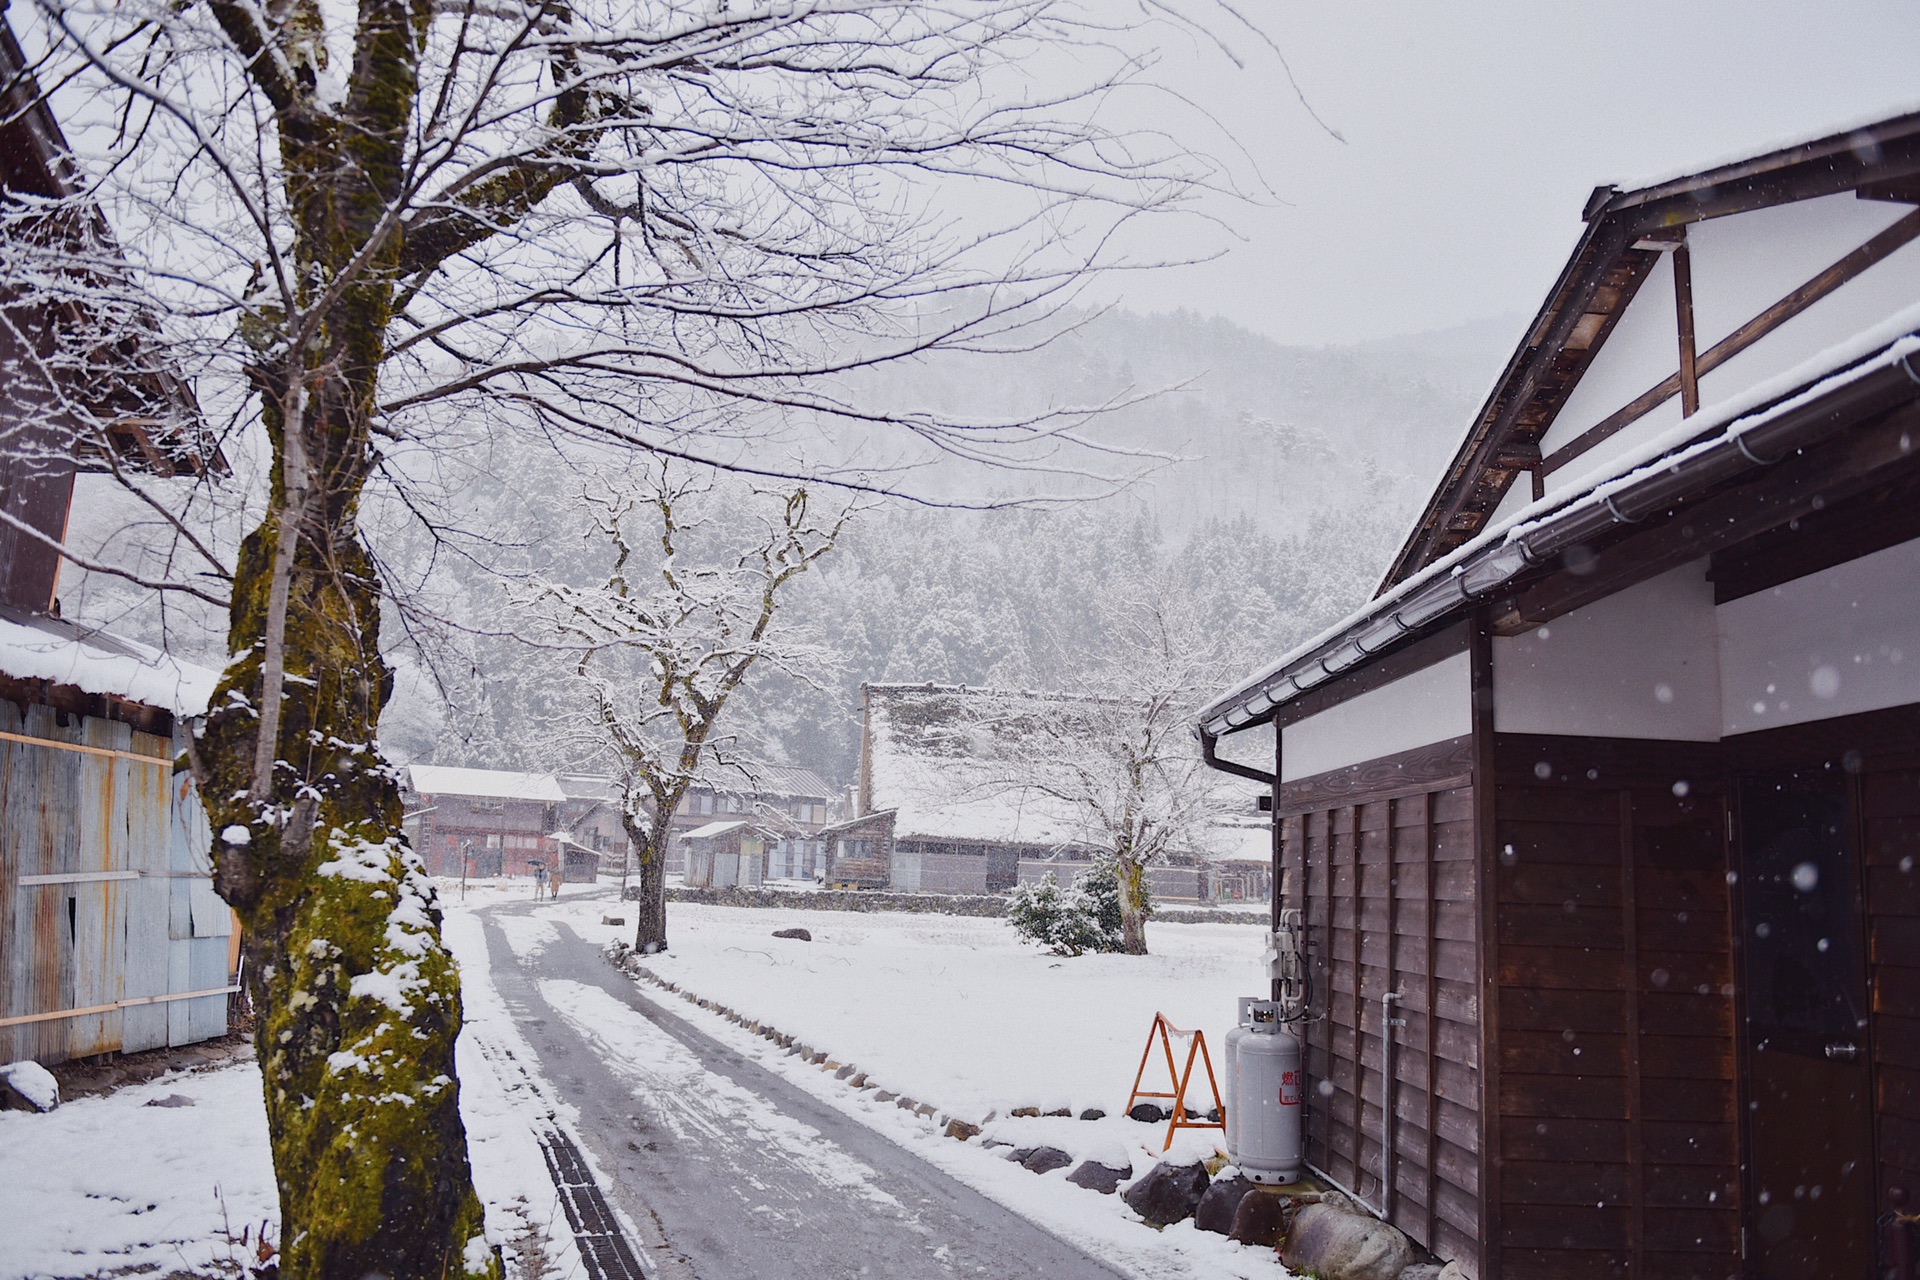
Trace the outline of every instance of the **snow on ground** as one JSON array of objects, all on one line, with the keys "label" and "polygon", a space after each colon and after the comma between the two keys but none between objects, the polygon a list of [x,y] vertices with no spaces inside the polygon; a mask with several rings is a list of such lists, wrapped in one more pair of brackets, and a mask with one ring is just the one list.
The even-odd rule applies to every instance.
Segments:
[{"label": "snow on ground", "polygon": [[[1163,1010],[1176,1027],[1204,1029],[1216,1073],[1223,1073],[1224,1038],[1235,1022],[1237,997],[1265,990],[1261,931],[1236,924],[1149,924],[1150,956],[1090,955],[1064,959],[1019,942],[1006,920],[921,914],[747,909],[676,903],[669,906],[670,951],[643,962],[656,974],[860,1067],[875,1084],[975,1120],[1021,1107],[1122,1110],[1155,1012]],[[563,921],[594,942],[631,941],[631,929],[598,923],[611,904],[563,901],[537,910],[538,918]],[[774,939],[772,931],[798,925],[811,931],[813,942]]]},{"label": "snow on ground", "polygon": [[[142,1271],[240,1274],[241,1265],[256,1265],[254,1247],[265,1221],[267,1240],[279,1243],[278,1210],[258,1066],[250,1059],[212,1069],[176,1074],[66,1103],[50,1114],[0,1110],[0,1277],[56,1277]],[[537,1062],[490,982],[479,922],[468,912],[450,911],[444,932],[460,960],[467,1021],[456,1050],[474,1180],[487,1211],[487,1238],[503,1248],[511,1276],[527,1276],[542,1268],[548,1280],[577,1280],[585,1274],[538,1143],[539,1132],[578,1120],[532,1071]],[[510,921],[532,946],[554,926],[539,921]]]},{"label": "snow on ground", "polygon": [[267,1141],[259,1072],[251,1060],[191,1074],[171,1074],[98,1097],[79,1098],[50,1113],[0,1112],[0,1272],[7,1276],[74,1276],[121,1270],[213,1272],[256,1262],[251,1249],[241,1244],[243,1229],[256,1241],[263,1220],[269,1222],[268,1238],[277,1242],[277,1199]]},{"label": "snow on ground", "polygon": [[[866,1026],[870,1055],[846,1057],[876,1072],[923,1062],[927,1082],[959,1088],[975,1066],[1009,1079],[1021,1063],[1033,1074],[1057,1075],[1056,1041],[1045,1038],[1023,1046],[993,1034],[970,1012],[929,1032],[925,1021],[904,1029],[891,1021],[901,1008],[941,1002],[949,981],[968,977],[983,996],[998,979],[1033,982],[1005,921],[905,915],[870,916],[700,907],[674,903],[669,915],[674,952],[646,960],[651,967],[671,958],[687,966],[674,981],[786,1029],[802,1008],[855,1009],[846,1026]],[[1053,1117],[996,1119],[972,1142],[943,1137],[938,1124],[876,1099],[877,1089],[858,1090],[715,1014],[673,999],[667,1008],[723,1043],[889,1138],[958,1180],[1130,1276],[1151,1280],[1220,1277],[1272,1280],[1289,1276],[1272,1249],[1248,1247],[1196,1229],[1190,1220],[1157,1232],[1140,1221],[1117,1195],[1103,1196],[1065,1182],[1071,1166],[1038,1176],[1006,1160],[1007,1148],[986,1144],[1057,1145],[1076,1157],[1117,1161],[1142,1174],[1158,1158],[1164,1129],[1113,1117],[1093,1122]],[[1089,1033],[1088,1000],[1109,998],[1128,978],[1200,1002],[1198,973],[1215,972],[1215,981],[1239,981],[1246,968],[1237,955],[1249,931],[1242,926],[1154,926],[1149,939],[1164,955],[1130,960],[1119,979],[1097,964],[1079,975],[1029,951],[1048,992],[1006,995],[1005,1004],[1044,1004],[1059,1015],[1062,1037]],[[860,973],[850,961],[820,960],[803,985],[807,994],[768,1014],[776,994],[769,989],[757,1003],[745,989],[720,995],[708,977],[754,973],[736,953],[757,952],[770,930],[798,923],[813,931],[822,952],[865,945],[871,966],[893,973],[902,990],[923,979],[940,988],[904,1002],[860,1001]],[[598,1037],[612,1062],[627,1054],[650,1062],[664,1036],[633,1011],[604,996],[563,1013],[582,1033]],[[599,925],[599,912],[563,906],[539,910],[590,940],[605,941],[624,929]],[[1147,1028],[1145,1023],[1112,1042],[1131,1046],[1111,1110],[1124,1100]],[[1212,1152],[1218,1131],[1182,1134],[1175,1155]],[[761,981],[801,961],[761,968]],[[841,1053],[840,1046],[823,1036],[812,1044]],[[914,1095],[944,1107],[937,1091]],[[716,955],[734,957],[703,968],[700,961]],[[1190,971],[1163,981],[1166,967]],[[560,984],[542,984],[550,1001]]]},{"label": "snow on ground", "polygon": [[[511,1276],[547,1275],[555,1280],[581,1280],[586,1274],[538,1141],[541,1133],[563,1125],[578,1139],[579,1112],[560,1100],[538,1073],[538,1058],[519,1031],[491,979],[483,925],[471,911],[448,908],[442,936],[460,966],[464,1022],[455,1053],[475,1189],[485,1206],[488,1241],[502,1248]],[[558,935],[544,922],[501,916],[516,954],[524,944],[538,950]],[[599,1169],[590,1150],[575,1141],[603,1188],[613,1184]],[[622,1214],[622,1228],[637,1248],[641,1239]]]}]

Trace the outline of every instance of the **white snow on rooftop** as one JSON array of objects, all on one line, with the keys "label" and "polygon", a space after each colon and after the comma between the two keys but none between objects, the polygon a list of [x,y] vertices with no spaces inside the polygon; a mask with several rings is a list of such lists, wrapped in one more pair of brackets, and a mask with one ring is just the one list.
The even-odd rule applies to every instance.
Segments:
[{"label": "white snow on rooftop", "polygon": [[165,710],[182,717],[204,715],[219,678],[217,671],[180,660],[157,648],[60,619],[0,609],[0,672],[18,679],[43,680],[76,687],[89,694],[117,697]]},{"label": "white snow on rooftop", "polygon": [[706,839],[726,834],[741,828],[750,827],[751,823],[745,820],[727,820],[710,823],[685,833],[682,839]]},{"label": "white snow on rooftop", "polygon": [[1698,159],[1686,165],[1622,177],[1611,184],[1624,193],[1637,192],[1753,160],[1843,134],[1851,133],[1920,112],[1920,101],[1909,101],[1830,121],[1820,127],[1767,139],[1757,139],[1738,150]]},{"label": "white snow on rooftop", "polygon": [[508,800],[527,800],[560,803],[567,799],[554,775],[548,774],[424,765],[411,765],[409,771],[412,787],[420,795],[446,795]]},{"label": "white snow on rooftop", "polygon": [[1019,781],[1032,768],[1017,762],[1016,739],[1033,731],[1033,718],[1070,713],[1071,700],[1044,695],[956,686],[869,686],[871,811],[896,810],[895,837],[980,841],[1010,844],[1060,845],[1080,839],[1082,826],[1072,805],[1046,796]]}]

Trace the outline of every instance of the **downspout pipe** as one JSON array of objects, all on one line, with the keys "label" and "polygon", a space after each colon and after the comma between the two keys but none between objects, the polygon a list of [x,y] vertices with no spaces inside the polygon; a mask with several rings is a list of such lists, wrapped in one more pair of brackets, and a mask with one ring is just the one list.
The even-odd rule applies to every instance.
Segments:
[{"label": "downspout pipe", "polygon": [[1218,736],[1199,727],[1196,732],[1201,744],[1203,762],[1213,769],[1257,782],[1275,789],[1275,803],[1278,803],[1278,780],[1276,776],[1247,765],[1220,758],[1216,752]]}]

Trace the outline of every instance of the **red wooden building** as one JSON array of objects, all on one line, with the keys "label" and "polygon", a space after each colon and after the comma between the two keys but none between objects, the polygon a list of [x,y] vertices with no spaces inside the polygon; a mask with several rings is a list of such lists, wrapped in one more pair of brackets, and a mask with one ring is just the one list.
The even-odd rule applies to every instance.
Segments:
[{"label": "red wooden building", "polygon": [[1920,1200],[1920,246],[1920,116],[1907,116],[1632,190],[1596,190],[1581,238],[1372,603],[1205,709],[1202,742],[1268,725],[1274,732],[1276,906],[1303,911],[1315,988],[1307,1037],[1309,1162],[1471,1277],[1732,1276],[1849,1280],[1917,1274]]}]

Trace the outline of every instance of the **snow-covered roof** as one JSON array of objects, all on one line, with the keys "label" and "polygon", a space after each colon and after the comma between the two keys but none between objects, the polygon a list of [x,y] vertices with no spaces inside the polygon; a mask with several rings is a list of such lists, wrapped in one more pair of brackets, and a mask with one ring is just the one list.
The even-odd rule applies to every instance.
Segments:
[{"label": "snow-covered roof", "polygon": [[684,833],[682,839],[707,839],[727,834],[740,829],[752,826],[751,822],[744,820],[726,820],[709,823]]},{"label": "snow-covered roof", "polygon": [[157,648],[57,618],[0,608],[0,672],[18,679],[35,679],[73,686],[89,694],[116,697],[169,711],[178,717],[204,715],[219,678],[217,671],[181,660]]},{"label": "snow-covered roof", "polygon": [[1786,135],[1754,139],[1749,146],[1711,156],[1696,157],[1690,164],[1623,176],[1610,185],[1625,193],[1646,192],[1691,179],[1710,178],[1733,167],[1784,161],[1794,153],[1833,139],[1844,145],[1865,147],[1873,145],[1872,131],[1920,115],[1920,102],[1908,102],[1829,120],[1824,125]]},{"label": "snow-covered roof", "polygon": [[895,837],[1048,845],[1071,843],[1082,837],[1082,825],[1072,805],[1018,783],[1024,769],[1017,740],[1033,731],[1035,717],[1058,717],[1074,700],[1055,695],[927,684],[919,685],[870,685],[866,688],[869,729],[866,808],[896,811]]},{"label": "snow-covered roof", "polygon": [[554,775],[556,782],[568,801],[589,800],[610,802],[619,799],[619,787],[616,780],[595,775],[562,773]]},{"label": "snow-covered roof", "polygon": [[698,785],[722,791],[735,792],[743,795],[830,799],[838,790],[812,770],[798,766],[736,762],[702,766]]},{"label": "snow-covered roof", "polygon": [[1911,393],[1920,381],[1920,305],[1914,305],[1778,375],[1743,390],[1550,490],[1542,497],[1494,523],[1459,548],[1391,586],[1367,604],[1214,700],[1198,716],[1202,730],[1216,736],[1256,724],[1280,703],[1386,649],[1398,639],[1487,596],[1540,559],[1555,532],[1597,514],[1625,524],[1643,520],[1651,511],[1636,513],[1632,495],[1645,486],[1668,483],[1711,455],[1742,454],[1750,466],[1763,465],[1746,440],[1866,378],[1889,374]]},{"label": "snow-covered roof", "polygon": [[559,803],[567,798],[554,776],[550,774],[449,767],[416,764],[409,766],[410,781],[415,792],[424,795],[443,795],[508,800],[523,800]]}]

